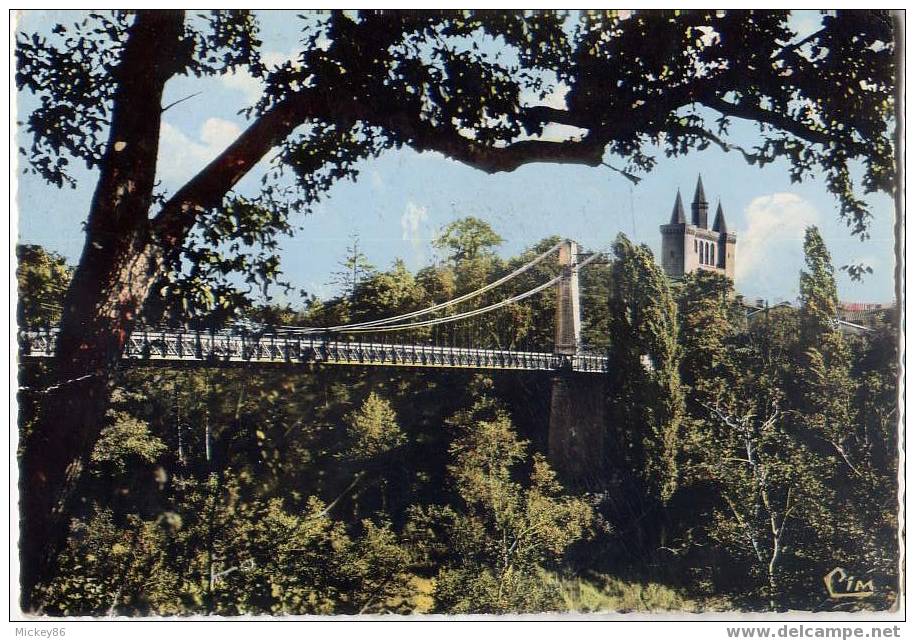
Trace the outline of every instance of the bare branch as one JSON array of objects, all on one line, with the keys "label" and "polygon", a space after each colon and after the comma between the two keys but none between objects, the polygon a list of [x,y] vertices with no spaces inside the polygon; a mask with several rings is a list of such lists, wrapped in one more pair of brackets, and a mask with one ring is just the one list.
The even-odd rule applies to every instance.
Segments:
[{"label": "bare branch", "polygon": [[202,92],[196,92],[192,94],[185,97],[172,102],[167,105],[161,109],[162,114],[163,113],[168,110],[168,109],[194,97],[198,96],[202,94]]},{"label": "bare branch", "polygon": [[759,561],[763,562],[762,550],[760,549],[759,544],[754,535],[752,528],[742,517],[737,509],[735,504],[728,494],[724,493],[723,496],[731,511],[738,523],[744,531]]},{"label": "bare branch", "polygon": [[759,160],[759,155],[749,152],[741,146],[724,141],[718,136],[709,130],[696,126],[689,126],[676,125],[669,127],[670,133],[680,133],[686,135],[692,135],[706,140],[716,145],[725,152],[737,151],[741,153],[748,164],[754,164]]},{"label": "bare branch", "polygon": [[804,45],[818,38],[828,31],[828,28],[823,28],[811,34],[796,43],[792,43],[773,53],[770,59],[774,61],[782,58],[789,53],[794,53]]},{"label": "bare branch", "polygon": [[307,518],[312,519],[321,518],[328,515],[333,508],[358,484],[365,475],[365,471],[359,471],[354,477],[349,486],[332,501],[321,511],[311,515]]}]

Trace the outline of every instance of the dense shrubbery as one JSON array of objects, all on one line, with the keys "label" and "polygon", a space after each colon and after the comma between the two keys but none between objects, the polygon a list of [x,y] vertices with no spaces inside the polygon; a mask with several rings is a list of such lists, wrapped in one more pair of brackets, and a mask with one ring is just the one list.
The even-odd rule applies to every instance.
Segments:
[{"label": "dense shrubbery", "polygon": [[[543,456],[549,379],[539,375],[381,369],[262,370],[129,369],[122,372],[85,486],[85,508],[73,521],[55,581],[41,588],[47,614],[307,613],[514,612],[577,609],[825,608],[821,577],[836,564],[851,564],[875,584],[877,595],[855,607],[889,608],[896,595],[896,329],[888,324],[866,337],[844,337],[835,328],[835,286],[828,254],[814,228],[806,237],[807,266],[801,280],[801,308],[773,310],[747,323],[728,279],[701,271],[672,286],[661,276],[647,249],[618,239],[614,264],[588,274],[585,330],[593,345],[611,339],[604,487],[563,489]],[[471,290],[513,269],[555,242],[549,238],[516,259],[501,261],[491,250],[498,237],[480,234],[470,250],[455,235],[446,261],[412,275],[399,263],[389,272],[366,271],[344,296],[300,310],[252,309],[248,315],[278,322],[331,323],[405,311]],[[473,330],[498,345],[550,344],[553,303],[550,295],[518,303]],[[45,300],[66,277],[37,247],[21,253],[20,299]],[[34,406],[24,393],[19,424],[27,429]],[[556,271],[541,263],[529,283]],[[32,302],[20,309],[44,318]],[[41,371],[22,374],[40,384]]]}]

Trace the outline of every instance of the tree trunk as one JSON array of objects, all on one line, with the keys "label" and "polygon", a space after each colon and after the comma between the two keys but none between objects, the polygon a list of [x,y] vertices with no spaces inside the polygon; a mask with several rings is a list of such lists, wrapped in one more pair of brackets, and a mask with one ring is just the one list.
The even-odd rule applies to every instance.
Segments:
[{"label": "tree trunk", "polygon": [[121,60],[115,72],[117,87],[112,104],[111,130],[87,222],[84,250],[66,299],[57,346],[55,375],[62,386],[46,397],[36,429],[27,436],[22,452],[20,478],[22,605],[25,611],[41,605],[33,601],[33,589],[53,578],[54,560],[65,544],[76,490],[93,447],[101,431],[110,394],[113,371],[137,315],[161,272],[164,252],[150,241],[149,209],[152,201],[161,119],[161,97],[166,80],[179,68],[180,40],[184,17],[182,11],[140,11],[128,32]]},{"label": "tree trunk", "polygon": [[770,608],[774,612],[777,608],[777,600],[779,593],[776,577],[776,565],[780,552],[780,537],[774,537],[773,542],[773,550],[767,568],[768,585]]}]

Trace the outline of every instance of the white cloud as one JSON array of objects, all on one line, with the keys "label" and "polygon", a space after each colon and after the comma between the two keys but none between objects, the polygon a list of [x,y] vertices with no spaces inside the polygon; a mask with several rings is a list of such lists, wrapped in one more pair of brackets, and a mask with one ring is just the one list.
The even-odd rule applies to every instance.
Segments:
[{"label": "white cloud", "polygon": [[200,140],[210,149],[214,149],[218,152],[221,151],[237,138],[241,131],[240,127],[235,123],[219,118],[208,118],[201,127]]},{"label": "white cloud", "polygon": [[263,93],[264,86],[261,80],[254,77],[247,70],[237,69],[234,71],[223,75],[220,79],[223,85],[230,89],[235,90],[243,94],[246,105],[253,105],[259,100]]},{"label": "white cloud", "polygon": [[803,259],[802,246],[805,227],[817,223],[819,216],[814,206],[796,194],[781,192],[755,198],[745,210],[747,228],[737,233],[736,280],[743,281],[749,278],[764,279],[775,270],[780,274],[796,265],[799,270]]},{"label": "white cloud", "polygon": [[819,10],[792,10],[789,15],[788,20],[788,27],[797,32],[797,36],[796,40],[802,39],[821,29],[823,17]]},{"label": "white cloud", "polygon": [[209,118],[202,124],[197,138],[190,137],[177,127],[166,122],[162,124],[158,164],[161,179],[168,184],[176,181],[189,179],[211,161],[241,134],[241,129],[237,124],[220,118]]},{"label": "white cloud", "polygon": [[568,140],[579,140],[586,135],[588,130],[564,124],[550,123],[545,126],[540,136],[533,138],[535,139],[554,142],[562,142]]},{"label": "white cloud", "polygon": [[411,201],[408,201],[405,212],[401,217],[400,222],[402,230],[402,239],[411,243],[418,257],[421,257],[424,239],[423,232],[423,228],[429,217],[426,206],[418,206]]},{"label": "white cloud", "polygon": [[560,82],[554,87],[553,91],[542,98],[532,91],[526,90],[520,95],[519,100],[523,106],[547,106],[559,110],[563,110],[567,109],[566,94],[570,91],[570,87],[564,83]]},{"label": "white cloud", "polygon": [[[228,88],[241,92],[244,96],[247,104],[252,105],[258,101],[263,94],[264,84],[262,80],[254,77],[245,69],[239,68],[234,71],[221,76],[220,81]],[[286,62],[297,58],[297,52],[288,52],[268,51],[261,54],[261,61],[269,70]]]}]

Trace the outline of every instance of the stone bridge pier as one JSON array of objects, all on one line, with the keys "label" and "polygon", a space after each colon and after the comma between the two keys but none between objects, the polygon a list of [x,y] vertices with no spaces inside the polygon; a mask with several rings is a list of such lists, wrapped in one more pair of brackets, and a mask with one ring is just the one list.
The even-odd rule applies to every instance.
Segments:
[{"label": "stone bridge pier", "polygon": [[[577,374],[569,367],[552,378],[548,441],[548,458],[565,486],[580,488],[591,487],[602,474],[604,456],[603,440],[605,427],[606,380],[604,376],[592,376]],[[554,352],[572,358],[581,349],[581,328],[578,273],[577,267],[579,248],[574,241],[567,240],[560,246],[559,259],[564,274],[558,285],[556,311]]]}]

